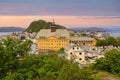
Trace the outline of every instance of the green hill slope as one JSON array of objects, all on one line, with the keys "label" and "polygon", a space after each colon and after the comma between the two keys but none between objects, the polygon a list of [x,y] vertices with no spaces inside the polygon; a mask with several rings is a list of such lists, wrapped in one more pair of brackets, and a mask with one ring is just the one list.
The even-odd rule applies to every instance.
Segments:
[{"label": "green hill slope", "polygon": [[[53,24],[51,22],[47,22],[43,20],[39,20],[37,21],[33,21],[25,31],[26,32],[37,32],[41,30],[39,29],[49,29],[51,24]],[[56,28],[59,29],[63,28],[64,30],[65,28],[66,27],[56,24]]]}]

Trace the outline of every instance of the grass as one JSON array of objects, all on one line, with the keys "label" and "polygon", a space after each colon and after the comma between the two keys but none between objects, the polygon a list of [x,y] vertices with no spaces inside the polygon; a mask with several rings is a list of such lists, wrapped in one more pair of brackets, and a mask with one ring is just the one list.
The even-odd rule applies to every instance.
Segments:
[{"label": "grass", "polygon": [[120,80],[120,77],[116,75],[111,74],[107,72],[102,71],[98,71],[91,76],[94,80],[102,80],[100,79],[106,77],[115,78],[116,80]]}]

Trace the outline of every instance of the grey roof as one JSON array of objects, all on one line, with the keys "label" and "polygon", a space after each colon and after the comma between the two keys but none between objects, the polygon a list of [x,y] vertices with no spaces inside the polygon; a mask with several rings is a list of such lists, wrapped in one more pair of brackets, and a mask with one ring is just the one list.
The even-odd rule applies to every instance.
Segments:
[{"label": "grey roof", "polygon": [[110,50],[115,49],[120,50],[120,48],[119,47],[115,47],[111,45],[109,46],[107,46],[103,48],[102,49],[101,53],[103,53]]},{"label": "grey roof", "polygon": [[73,41],[91,41],[96,40],[94,38],[86,37],[79,37],[73,36],[75,37],[71,37],[70,40]]},{"label": "grey roof", "polygon": [[65,47],[65,50],[69,50],[75,46],[73,45],[75,44],[71,43]]},{"label": "grey roof", "polygon": [[76,47],[78,47],[82,49],[83,49],[83,51],[90,53],[99,53],[101,51],[98,47],[86,46],[78,46],[72,43],[68,45],[65,47],[66,52],[67,50],[68,52],[71,48]]},{"label": "grey roof", "polygon": [[69,37],[69,32],[65,29],[56,29],[56,31],[55,32],[51,32],[51,29],[41,29],[38,33],[36,37],[37,38],[43,37],[47,38],[51,36],[56,36],[58,38],[62,37],[69,38],[70,36]]}]

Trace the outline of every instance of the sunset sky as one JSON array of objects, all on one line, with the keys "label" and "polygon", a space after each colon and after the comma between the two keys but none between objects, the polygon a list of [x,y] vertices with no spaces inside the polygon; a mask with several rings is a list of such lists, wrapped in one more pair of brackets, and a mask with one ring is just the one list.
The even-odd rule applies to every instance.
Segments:
[{"label": "sunset sky", "polygon": [[24,28],[28,27],[31,22],[35,20],[39,20],[42,19],[48,21],[52,21],[53,17],[54,18],[56,23],[59,24],[63,25],[67,27],[110,27],[115,26],[120,27],[120,0],[0,0],[0,27],[6,27],[11,26],[20,27],[24,27]]}]

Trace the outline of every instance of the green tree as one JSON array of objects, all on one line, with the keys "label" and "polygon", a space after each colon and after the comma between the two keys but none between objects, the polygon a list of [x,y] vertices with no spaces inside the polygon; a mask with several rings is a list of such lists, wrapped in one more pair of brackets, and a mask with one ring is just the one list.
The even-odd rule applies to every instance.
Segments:
[{"label": "green tree", "polygon": [[[77,63],[76,63],[72,61],[66,60],[65,58],[59,57],[58,58],[58,54],[54,53],[45,54],[37,55],[27,55],[27,53],[30,49],[31,41],[29,41],[13,40],[12,38],[8,38],[0,42],[0,80],[89,80],[90,78],[89,79],[90,74],[89,71],[83,70],[80,69]],[[17,55],[25,57],[21,60],[18,60]],[[61,50],[63,50],[62,48]]]},{"label": "green tree", "polygon": [[70,33],[70,36],[74,36],[76,34],[74,33]]},{"label": "green tree", "polygon": [[61,48],[61,49],[56,52],[58,53],[64,53],[64,48]]},{"label": "green tree", "polygon": [[120,45],[119,41],[120,43],[120,39],[118,38],[109,37],[104,40],[97,39],[97,41],[96,45],[99,46],[107,46],[111,45],[116,46],[120,46]]},{"label": "green tree", "polygon": [[111,45],[116,46],[116,39],[112,37],[109,37],[106,39],[107,45]]},{"label": "green tree", "polygon": [[29,47],[32,42],[31,41],[27,41],[13,40],[12,38],[8,38],[3,40],[0,42],[0,76],[1,74],[0,78],[1,78],[7,75],[11,75],[16,69],[18,65],[17,56],[17,55],[21,56],[25,56],[25,54],[31,49]]},{"label": "green tree", "polygon": [[97,39],[96,47],[97,46],[107,46],[107,41],[105,40],[101,40]]},{"label": "green tree", "polygon": [[60,71],[60,73],[58,77],[58,80],[93,80],[90,78],[90,74],[91,74],[88,70],[82,69],[79,68],[77,64],[72,62],[73,63],[69,62],[68,64],[63,66],[63,67]]},{"label": "green tree", "polygon": [[116,40],[116,46],[120,46],[120,37],[117,37]]},{"label": "green tree", "polygon": [[56,54],[52,53],[54,54],[50,54],[34,55],[27,56],[22,60],[17,62],[19,63],[17,68],[15,72],[13,74],[5,76],[4,79],[5,80],[19,80],[17,79],[24,80],[90,80],[90,72],[86,70],[81,70],[78,65],[79,64],[72,62],[74,61],[69,61],[61,57],[58,57],[57,54]]},{"label": "green tree", "polygon": [[119,60],[120,56],[120,51],[119,51],[115,49],[109,51],[107,51],[104,56],[106,57],[98,59],[97,58],[95,65],[94,63],[94,68],[100,70],[102,70],[113,73],[118,74],[120,75],[120,58]]}]

